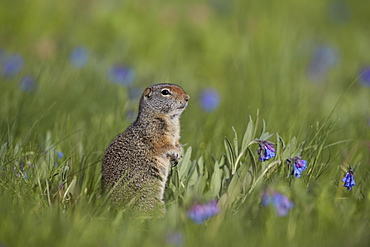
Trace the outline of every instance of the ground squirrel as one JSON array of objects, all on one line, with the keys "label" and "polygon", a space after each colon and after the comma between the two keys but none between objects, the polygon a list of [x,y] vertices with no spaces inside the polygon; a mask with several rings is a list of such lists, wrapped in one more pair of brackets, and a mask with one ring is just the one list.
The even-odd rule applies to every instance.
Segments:
[{"label": "ground squirrel", "polygon": [[137,119],[122,133],[117,136],[111,143],[106,150],[102,165],[102,186],[105,191],[110,191],[112,200],[114,205],[120,207],[128,205],[141,212],[150,212],[158,206],[164,210],[163,198],[165,186],[171,163],[175,165],[177,164],[182,152],[182,148],[179,142],[180,134],[180,124],[179,119],[181,114],[187,106],[190,97],[182,88],[174,84],[157,84],[150,87],[146,88],[140,100],[139,111]]}]

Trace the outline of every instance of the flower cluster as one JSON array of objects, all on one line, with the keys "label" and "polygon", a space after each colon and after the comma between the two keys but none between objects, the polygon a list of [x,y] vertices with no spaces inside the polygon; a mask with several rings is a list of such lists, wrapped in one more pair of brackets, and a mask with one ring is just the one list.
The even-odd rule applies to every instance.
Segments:
[{"label": "flower cluster", "polygon": [[370,87],[370,66],[366,66],[368,67],[365,67],[359,71],[359,81],[361,84],[362,85],[366,87]]},{"label": "flower cluster", "polygon": [[27,91],[31,92],[35,90],[36,88],[36,79],[31,76],[24,76],[21,80],[19,85],[22,91]]},{"label": "flower cluster", "polygon": [[10,78],[16,75],[21,71],[23,67],[24,61],[21,55],[17,54],[7,54],[4,52],[2,52],[0,61],[1,63],[2,70],[1,73],[3,77],[10,77]]},{"label": "flower cluster", "polygon": [[328,45],[320,45],[315,48],[311,61],[308,67],[308,77],[314,82],[320,83],[326,80],[327,80],[328,73],[339,61],[340,57],[339,52],[335,49]]},{"label": "flower cluster", "polygon": [[287,159],[286,162],[288,166],[293,165],[292,175],[293,175],[297,178],[301,177],[301,173],[307,168],[307,161],[302,159],[302,157],[300,156],[295,156],[297,157]]},{"label": "flower cluster", "polygon": [[202,91],[200,97],[200,105],[202,109],[206,112],[211,112],[217,109],[218,106],[220,102],[220,96],[217,90],[210,88],[209,88]]},{"label": "flower cluster", "polygon": [[194,204],[187,212],[187,216],[195,222],[195,223],[200,224],[216,215],[220,212],[220,209],[218,205],[216,200],[213,200],[206,204]]},{"label": "flower cluster", "polygon": [[85,66],[88,62],[89,58],[89,52],[87,48],[80,46],[82,47],[77,47],[71,52],[70,57],[70,61],[72,65],[76,68],[81,68]]},{"label": "flower cluster", "polygon": [[277,215],[280,216],[285,216],[288,214],[289,210],[293,208],[295,204],[291,201],[290,201],[288,197],[281,193],[276,191],[265,191],[262,196],[262,205],[265,206],[272,205],[275,207]]},{"label": "flower cluster", "polygon": [[117,84],[125,86],[129,86],[134,82],[135,78],[135,72],[132,68],[125,66],[117,65],[115,65],[111,67],[108,72],[108,76],[111,82]]},{"label": "flower cluster", "polygon": [[[7,79],[12,79],[18,75],[22,70],[24,66],[24,61],[23,57],[19,54],[10,54],[3,50],[0,50],[0,76]],[[25,92],[31,92],[35,90],[36,88],[36,84],[37,84],[36,80],[33,76],[27,75],[21,77],[19,84],[20,89]]]},{"label": "flower cluster", "polygon": [[355,181],[354,180],[354,174],[351,168],[350,167],[342,180],[343,183],[344,181],[344,187],[347,187],[347,190],[352,190],[352,187],[356,185]]},{"label": "flower cluster", "polygon": [[265,140],[254,140],[259,144],[258,155],[260,155],[259,160],[261,161],[265,161],[272,158],[276,156],[274,147],[273,143],[270,142]]}]

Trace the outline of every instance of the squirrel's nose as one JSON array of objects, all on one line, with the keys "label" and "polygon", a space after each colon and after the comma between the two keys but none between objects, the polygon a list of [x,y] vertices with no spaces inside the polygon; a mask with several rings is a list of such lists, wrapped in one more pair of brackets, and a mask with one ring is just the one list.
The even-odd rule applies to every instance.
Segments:
[{"label": "squirrel's nose", "polygon": [[184,100],[187,102],[190,98],[190,96],[186,94],[184,97]]}]

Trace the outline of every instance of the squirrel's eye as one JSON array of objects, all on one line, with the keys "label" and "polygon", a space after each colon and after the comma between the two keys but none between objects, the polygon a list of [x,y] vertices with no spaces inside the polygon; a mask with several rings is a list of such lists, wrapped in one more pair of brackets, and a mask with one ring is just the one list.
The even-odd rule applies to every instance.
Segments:
[{"label": "squirrel's eye", "polygon": [[162,95],[170,95],[171,94],[169,90],[165,89],[164,89],[161,91]]}]

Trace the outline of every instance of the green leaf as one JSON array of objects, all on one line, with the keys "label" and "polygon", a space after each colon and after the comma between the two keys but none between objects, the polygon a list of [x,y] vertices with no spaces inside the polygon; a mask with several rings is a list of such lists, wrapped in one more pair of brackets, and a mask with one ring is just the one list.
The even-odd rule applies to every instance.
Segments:
[{"label": "green leaf", "polygon": [[266,132],[262,133],[259,139],[264,140],[268,140],[275,134],[273,133],[270,134],[269,132]]},{"label": "green leaf", "polygon": [[238,141],[237,133],[234,127],[232,127],[232,129],[234,133],[234,141],[233,139],[234,146],[234,150],[233,148],[235,155],[236,158],[238,155],[239,150]]},{"label": "green leaf", "polygon": [[254,182],[251,186],[248,192],[249,195],[257,185],[258,184],[262,181],[262,179],[266,174],[269,170],[277,164],[280,164],[281,162],[282,161],[279,160],[275,161],[269,164],[263,171],[260,175]]},{"label": "green leaf", "polygon": [[250,143],[254,138],[253,137],[254,128],[254,124],[251,117],[249,122],[242,141],[242,150],[246,150],[246,149]]},{"label": "green leaf", "polygon": [[226,136],[224,139],[224,143],[226,154],[226,155],[230,169],[232,169],[235,159],[235,153],[229,140]]},{"label": "green leaf", "polygon": [[229,200],[231,200],[230,205],[241,196],[242,191],[243,187],[242,183],[248,170],[248,167],[244,165],[243,166],[242,165],[233,176],[230,183],[227,191]]},{"label": "green leaf", "polygon": [[201,175],[203,173],[206,172],[208,171],[204,168],[204,159],[202,155],[198,160],[196,166],[196,167]]},{"label": "green leaf", "polygon": [[186,175],[191,167],[190,164],[191,164],[190,160],[191,158],[192,148],[190,145],[186,151],[182,159],[180,160],[178,165],[179,169],[179,177],[182,178]]},{"label": "green leaf", "polygon": [[297,155],[296,150],[297,145],[297,141],[296,137],[293,137],[289,143],[287,144],[285,149],[282,154],[282,160],[284,160],[290,157],[292,157],[296,155]]},{"label": "green leaf", "polygon": [[223,164],[224,160],[223,157],[220,161],[220,162],[217,161],[214,166],[214,170],[211,178],[210,191],[210,193],[213,198],[218,197],[221,188],[222,176],[222,169],[220,168]]},{"label": "green leaf", "polygon": [[195,167],[196,162],[193,162],[193,163],[192,167],[194,168],[196,169],[194,169],[190,170],[188,175],[187,188],[189,188],[195,184],[196,184],[199,178],[200,173],[198,171]]}]

